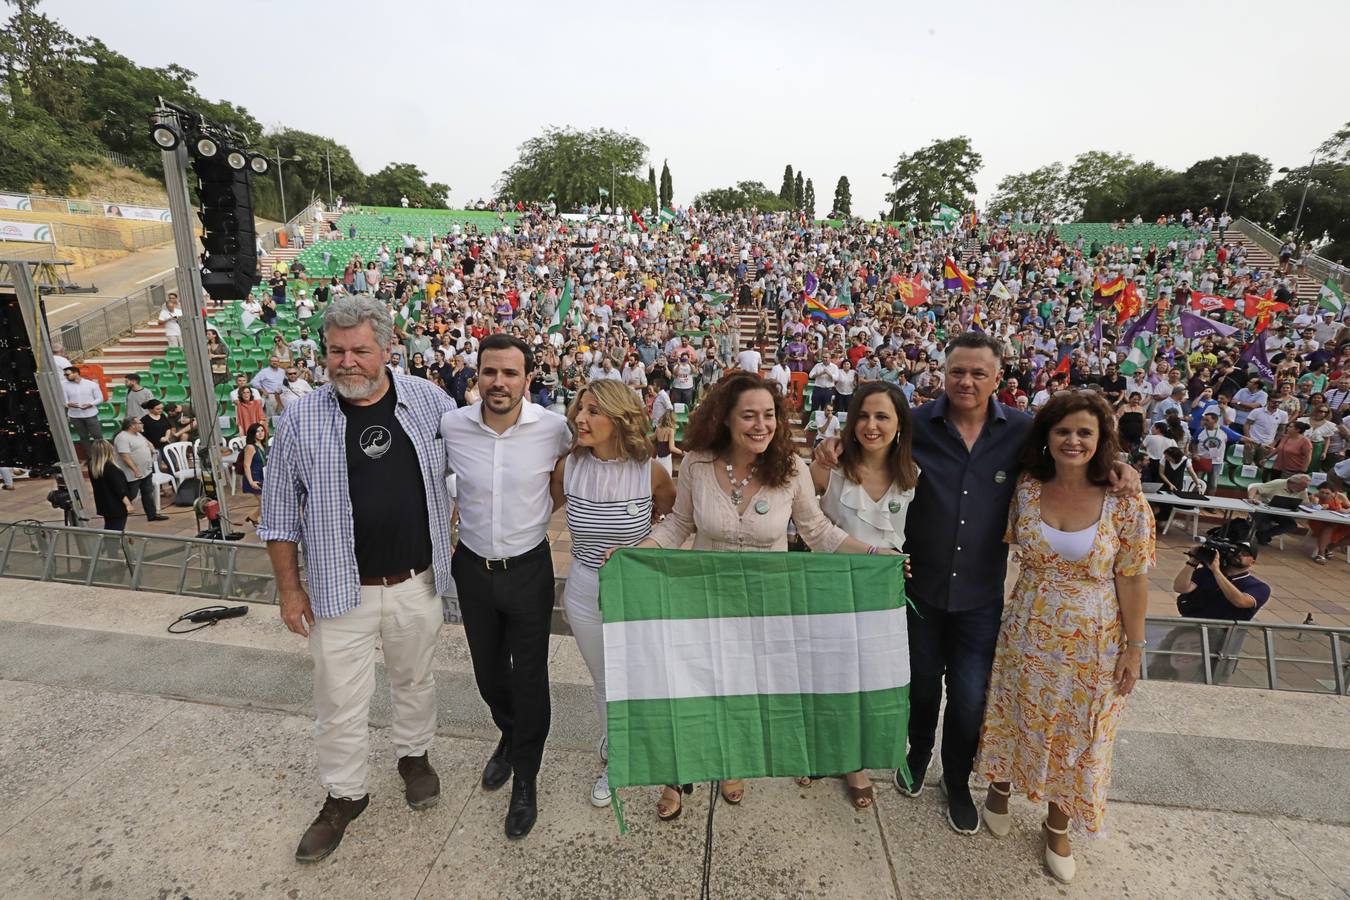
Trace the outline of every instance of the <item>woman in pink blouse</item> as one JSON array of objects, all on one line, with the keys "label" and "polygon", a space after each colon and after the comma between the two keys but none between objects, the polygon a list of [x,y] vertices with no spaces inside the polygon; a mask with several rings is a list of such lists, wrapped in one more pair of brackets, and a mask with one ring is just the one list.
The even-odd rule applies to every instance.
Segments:
[{"label": "woman in pink blouse", "polygon": [[[786,551],[789,517],[813,551],[894,554],[891,548],[879,549],[855,539],[829,521],[821,511],[807,463],[795,453],[781,397],[771,384],[756,374],[735,373],[718,382],[689,418],[674,508],[639,547],[678,549],[693,535],[693,549],[721,551]],[[658,818],[669,821],[680,814],[682,799],[678,786],[666,786],[657,805]],[[722,782],[722,798],[737,805],[745,795],[743,781]]]}]

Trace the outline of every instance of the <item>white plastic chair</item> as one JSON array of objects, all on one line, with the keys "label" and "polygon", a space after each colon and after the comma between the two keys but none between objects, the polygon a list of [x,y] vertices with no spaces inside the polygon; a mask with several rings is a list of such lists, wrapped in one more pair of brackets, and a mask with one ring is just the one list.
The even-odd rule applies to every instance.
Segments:
[{"label": "white plastic chair", "polygon": [[198,476],[191,442],[181,441],[167,445],[162,450],[176,491],[187,478],[194,478]]},{"label": "white plastic chair", "polygon": [[236,467],[236,462],[245,444],[245,439],[241,436],[236,436],[229,439],[226,443],[226,453],[220,458],[229,482],[229,488],[231,495],[238,491],[238,480],[239,476]]}]

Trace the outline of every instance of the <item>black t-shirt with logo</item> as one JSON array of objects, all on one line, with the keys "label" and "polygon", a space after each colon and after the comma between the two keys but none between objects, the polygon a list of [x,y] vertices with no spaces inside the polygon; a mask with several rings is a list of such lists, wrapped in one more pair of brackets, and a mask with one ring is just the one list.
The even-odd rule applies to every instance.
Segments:
[{"label": "black t-shirt with logo", "polygon": [[346,420],[345,442],[357,564],[362,578],[394,575],[411,570],[419,571],[429,566],[433,557],[424,482],[414,446],[395,416],[397,397],[392,377],[382,399],[369,406],[360,406],[338,399]]}]

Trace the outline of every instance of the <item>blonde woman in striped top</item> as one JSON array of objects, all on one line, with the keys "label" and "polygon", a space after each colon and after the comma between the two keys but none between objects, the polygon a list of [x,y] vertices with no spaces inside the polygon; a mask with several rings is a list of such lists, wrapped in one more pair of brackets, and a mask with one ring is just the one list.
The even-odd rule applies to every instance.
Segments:
[{"label": "blonde woman in striped top", "polygon": [[[672,508],[676,491],[670,475],[655,459],[647,433],[649,418],[639,395],[618,380],[596,380],[580,390],[567,415],[575,438],[574,450],[562,458],[554,469],[551,486],[555,510],[565,504],[573,557],[563,597],[564,612],[592,677],[601,735],[600,758],[607,763],[605,672],[602,620],[598,604],[598,570],[610,548],[635,545],[649,535],[654,514],[663,515]],[[607,772],[600,774],[591,794],[591,804],[601,808],[611,801]]]}]

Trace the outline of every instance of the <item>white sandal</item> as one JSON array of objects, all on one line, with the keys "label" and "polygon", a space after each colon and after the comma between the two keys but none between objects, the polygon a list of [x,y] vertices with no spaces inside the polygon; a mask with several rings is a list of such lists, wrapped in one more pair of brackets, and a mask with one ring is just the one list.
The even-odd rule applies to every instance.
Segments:
[{"label": "white sandal", "polygon": [[[1011,831],[1012,823],[1010,811],[1002,813],[996,813],[989,809],[986,799],[986,804],[982,810],[982,816],[989,832],[996,838],[1003,838]],[[1009,798],[1012,792],[1011,787],[1005,792],[998,789],[993,782],[989,784],[989,791],[1002,797]]]},{"label": "white sandal", "polygon": [[[1076,863],[1071,853],[1067,856],[1061,856],[1052,850],[1047,839],[1044,851],[1044,859],[1047,867],[1054,878],[1062,884],[1070,884],[1076,873]],[[1042,822],[1042,827],[1049,833],[1060,835],[1067,835],[1069,830],[1067,826],[1063,829],[1056,829],[1048,825],[1048,820]]]}]

